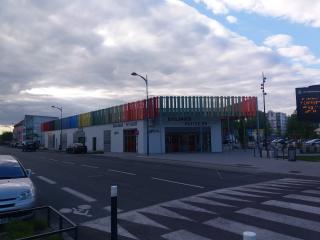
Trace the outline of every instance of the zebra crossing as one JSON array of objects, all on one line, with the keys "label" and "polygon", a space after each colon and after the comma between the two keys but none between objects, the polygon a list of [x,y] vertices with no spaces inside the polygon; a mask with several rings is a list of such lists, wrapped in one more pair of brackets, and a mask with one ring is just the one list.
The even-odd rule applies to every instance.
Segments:
[{"label": "zebra crossing", "polygon": [[[118,232],[120,239],[127,240],[133,239],[140,240],[156,239],[181,240],[198,240],[217,239],[232,240],[241,239],[242,232],[247,231],[257,232],[258,239],[296,240],[301,239],[320,240],[320,181],[307,179],[289,178],[284,178],[270,181],[215,190],[142,208],[124,212],[118,213]],[[110,233],[110,216],[83,223],[81,225]]]}]

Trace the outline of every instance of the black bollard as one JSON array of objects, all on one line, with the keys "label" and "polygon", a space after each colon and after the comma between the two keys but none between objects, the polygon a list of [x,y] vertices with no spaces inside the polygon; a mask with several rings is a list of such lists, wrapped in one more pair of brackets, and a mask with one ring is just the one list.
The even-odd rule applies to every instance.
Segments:
[{"label": "black bollard", "polygon": [[117,199],[118,193],[117,186],[111,186],[111,240],[117,240],[118,238],[117,220]]}]

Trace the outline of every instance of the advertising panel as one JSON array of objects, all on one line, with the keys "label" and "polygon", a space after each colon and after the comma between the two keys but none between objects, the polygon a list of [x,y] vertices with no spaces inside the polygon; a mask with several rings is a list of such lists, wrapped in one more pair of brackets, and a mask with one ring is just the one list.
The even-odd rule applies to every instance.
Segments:
[{"label": "advertising panel", "polygon": [[315,122],[315,123],[319,123],[320,121],[320,85],[315,85],[310,87],[302,88],[296,88],[296,95],[297,115],[299,120]]}]

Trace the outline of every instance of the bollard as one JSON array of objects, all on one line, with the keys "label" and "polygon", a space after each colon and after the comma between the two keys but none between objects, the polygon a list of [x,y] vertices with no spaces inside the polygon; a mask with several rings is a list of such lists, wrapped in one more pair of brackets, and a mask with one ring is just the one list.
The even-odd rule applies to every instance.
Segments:
[{"label": "bollard", "polygon": [[243,240],[256,240],[256,233],[248,231],[244,231],[246,232],[243,232]]},{"label": "bollard", "polygon": [[116,240],[118,239],[117,222],[117,201],[118,191],[117,186],[111,186],[111,240]]}]

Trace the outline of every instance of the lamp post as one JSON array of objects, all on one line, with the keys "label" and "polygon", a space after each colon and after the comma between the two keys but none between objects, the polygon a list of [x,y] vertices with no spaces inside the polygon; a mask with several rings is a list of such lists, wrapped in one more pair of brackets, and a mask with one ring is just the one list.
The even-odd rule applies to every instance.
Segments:
[{"label": "lamp post", "polygon": [[51,107],[56,109],[60,111],[60,140],[59,149],[61,152],[62,148],[62,107],[52,106]]},{"label": "lamp post", "polygon": [[264,73],[262,73],[262,79],[261,88],[263,96],[263,101],[264,117],[264,142],[266,149],[267,153],[267,157],[269,158],[269,154],[267,140],[267,122],[266,118],[265,101],[265,97],[267,94],[265,91],[265,83],[267,78],[264,75]]},{"label": "lamp post", "polygon": [[144,80],[146,85],[146,114],[147,130],[147,154],[149,157],[149,111],[148,107],[149,109],[148,102],[148,83],[147,74],[146,77],[144,77],[141,75],[134,72],[132,72],[131,75],[134,76],[138,76]]}]

